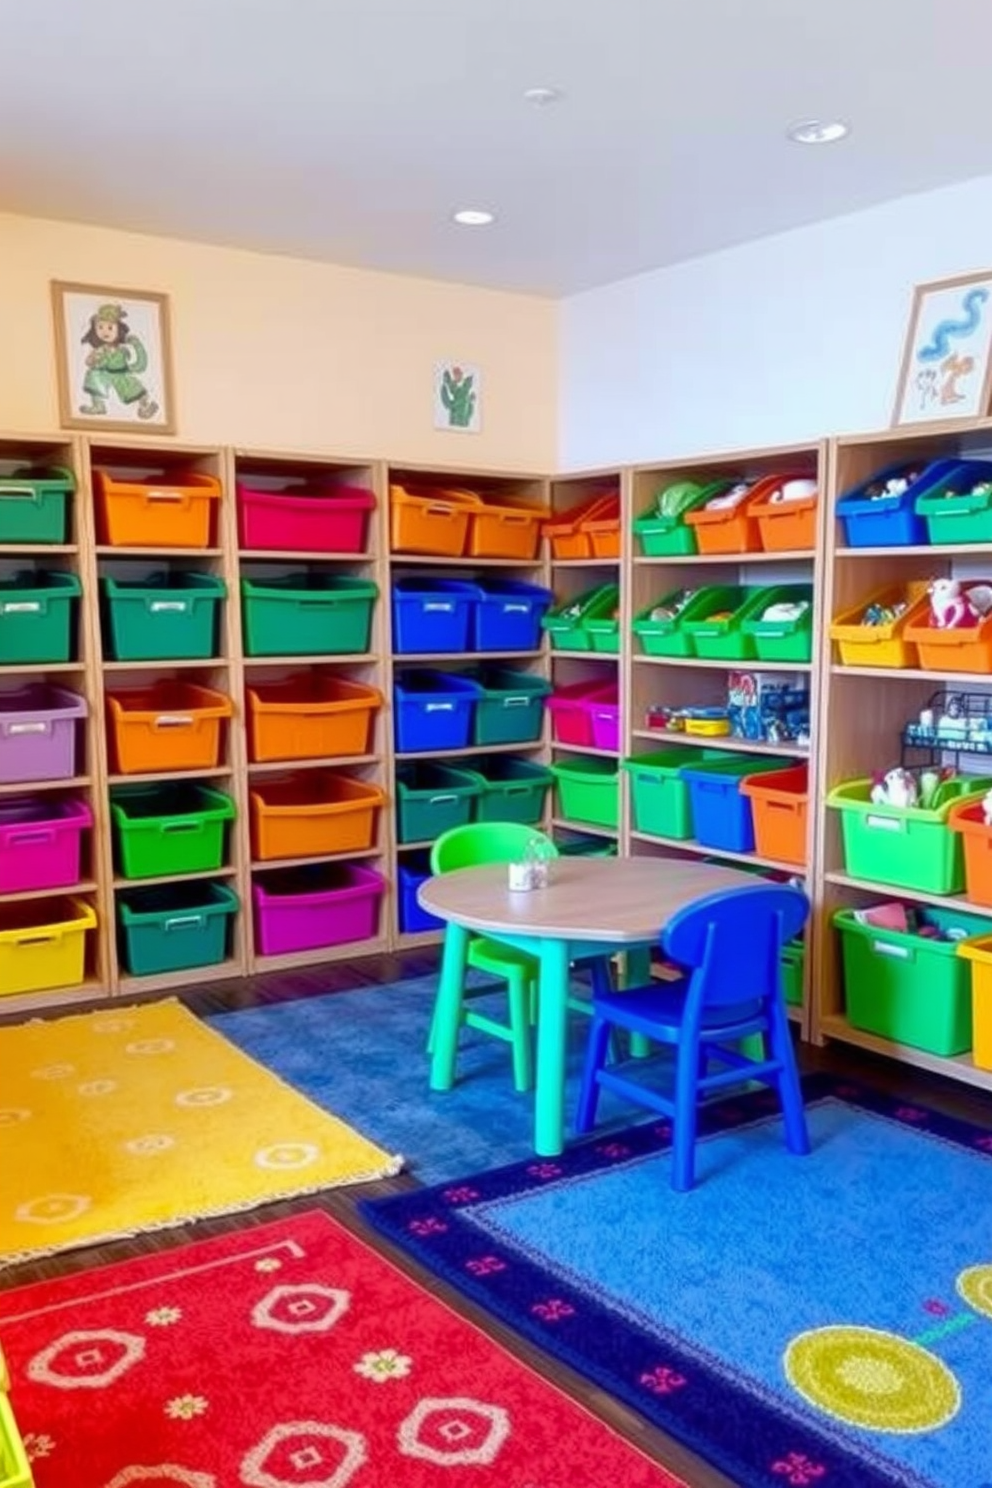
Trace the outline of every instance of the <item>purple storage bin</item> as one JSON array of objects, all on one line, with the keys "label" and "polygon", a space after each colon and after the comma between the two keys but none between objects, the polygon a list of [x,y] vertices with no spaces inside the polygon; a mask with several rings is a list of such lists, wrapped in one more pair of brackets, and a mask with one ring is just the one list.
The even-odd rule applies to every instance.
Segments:
[{"label": "purple storage bin", "polygon": [[0,799],[0,893],[19,893],[73,886],[80,881],[82,832],[93,825],[92,811],[85,802],[73,800],[57,802],[18,797]]},{"label": "purple storage bin", "polygon": [[620,709],[617,701],[592,702],[590,709],[592,736],[592,743],[595,748],[619,753],[620,745]]},{"label": "purple storage bin", "polygon": [[380,873],[356,864],[311,865],[257,880],[253,886],[256,936],[262,956],[294,953],[375,938],[378,932],[381,899],[385,889],[385,881]]},{"label": "purple storage bin", "polygon": [[69,779],[76,773],[77,722],[87,715],[88,708],[85,699],[70,691],[45,683],[36,683],[0,693],[0,782],[7,783]]}]

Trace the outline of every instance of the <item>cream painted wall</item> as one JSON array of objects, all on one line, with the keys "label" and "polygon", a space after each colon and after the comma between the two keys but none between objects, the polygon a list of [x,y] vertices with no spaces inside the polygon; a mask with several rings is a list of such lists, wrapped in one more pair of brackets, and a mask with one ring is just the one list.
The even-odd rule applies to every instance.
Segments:
[{"label": "cream painted wall", "polygon": [[[0,323],[5,351],[0,361],[0,428],[37,433],[58,428],[49,280],[64,279],[114,287],[165,291],[171,298],[180,441],[348,453],[404,461],[540,472],[555,468],[557,436],[557,306],[549,300],[45,220],[0,215]],[[433,429],[432,376],[434,362],[452,357],[478,363],[484,372],[483,430],[477,435],[440,432]]]}]

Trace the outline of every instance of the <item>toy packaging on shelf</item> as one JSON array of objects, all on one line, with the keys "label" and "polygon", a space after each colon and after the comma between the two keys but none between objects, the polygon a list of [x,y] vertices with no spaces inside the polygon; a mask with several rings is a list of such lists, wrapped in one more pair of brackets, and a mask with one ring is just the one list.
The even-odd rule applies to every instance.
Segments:
[{"label": "toy packaging on shelf", "polygon": [[731,671],[728,680],[728,712],[731,734],[747,741],[780,744],[795,743],[798,750],[808,749],[810,741],[810,696],[808,679],[801,674],[792,677],[778,672],[766,674],[760,671]]}]

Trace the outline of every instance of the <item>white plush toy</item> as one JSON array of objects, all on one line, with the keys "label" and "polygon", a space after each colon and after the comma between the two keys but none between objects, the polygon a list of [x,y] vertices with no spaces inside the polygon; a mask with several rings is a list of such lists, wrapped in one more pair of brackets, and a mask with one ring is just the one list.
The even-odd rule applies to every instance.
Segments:
[{"label": "white plush toy", "polygon": [[955,579],[939,578],[933,580],[929,588],[932,616],[935,627],[943,629],[954,628],[971,623],[977,618],[976,613],[967,596],[962,590],[960,582]]},{"label": "white plush toy", "polygon": [[870,799],[873,804],[883,804],[899,807],[912,807],[918,805],[919,791],[916,779],[908,770],[897,767],[890,770],[881,778],[877,778],[871,788]]}]

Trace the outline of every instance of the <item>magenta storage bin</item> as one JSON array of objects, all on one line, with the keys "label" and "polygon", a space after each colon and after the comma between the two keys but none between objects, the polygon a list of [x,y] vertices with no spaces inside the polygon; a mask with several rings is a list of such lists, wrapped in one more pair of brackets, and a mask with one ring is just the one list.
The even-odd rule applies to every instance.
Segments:
[{"label": "magenta storage bin", "polygon": [[73,886],[80,881],[82,833],[93,825],[92,813],[86,802],[71,800],[57,802],[19,797],[0,798],[0,894],[19,893]]},{"label": "magenta storage bin", "polygon": [[0,784],[68,779],[76,773],[77,723],[87,715],[87,701],[74,693],[45,683],[36,683],[0,693]]},{"label": "magenta storage bin", "polygon": [[[617,685],[585,681],[562,687],[557,687],[546,703],[551,713],[553,738],[558,742],[586,747],[617,748],[619,731],[617,721],[618,692]],[[604,715],[613,709],[613,744],[597,745],[594,739],[594,716],[598,705],[602,705]],[[608,725],[605,716],[600,725],[604,731]]]},{"label": "magenta storage bin", "polygon": [[595,748],[613,752],[620,752],[620,709],[615,686],[610,696],[590,702],[590,709],[592,736],[592,743]]},{"label": "magenta storage bin", "polygon": [[375,938],[378,932],[381,901],[386,883],[377,871],[360,865],[333,864],[311,865],[258,879],[253,886],[256,938],[262,956],[289,954]]}]

